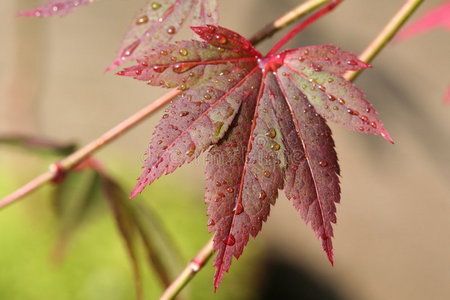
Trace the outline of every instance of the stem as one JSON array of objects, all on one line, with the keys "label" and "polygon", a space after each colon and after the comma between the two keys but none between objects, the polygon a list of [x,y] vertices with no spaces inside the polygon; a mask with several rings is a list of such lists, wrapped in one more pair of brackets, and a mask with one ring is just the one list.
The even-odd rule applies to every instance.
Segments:
[{"label": "stem", "polygon": [[160,300],[167,300],[174,299],[188,282],[194,277],[196,273],[200,271],[213,254],[213,239],[211,239],[198,253],[192,261],[186,267],[179,275],[172,284],[168,287],[164,293],[160,298]]},{"label": "stem", "polygon": [[292,30],[287,34],[271,49],[267,55],[268,56],[269,56],[277,52],[289,41],[298,33],[305,28],[311,24],[319,19],[319,18],[333,10],[336,6],[340,4],[343,0],[333,0],[333,1],[309,17],[303,22],[301,23]]},{"label": "stem", "polygon": [[310,0],[301,4],[295,8],[289,11],[285,14],[272,22],[268,24],[253,36],[250,40],[251,44],[256,44],[269,37],[270,37],[278,31],[308,13],[320,6],[332,0]]},{"label": "stem", "polygon": [[[422,0],[407,0],[398,11],[394,16],[386,25],[377,36],[367,47],[364,51],[360,54],[359,59],[365,62],[370,63],[375,57],[387,44],[395,35],[406,21],[409,19],[414,12],[424,1]],[[359,75],[361,71],[353,71],[346,73],[344,77],[348,80],[353,80]]]},{"label": "stem", "polygon": [[87,157],[119,137],[142,121],[148,116],[155,112],[174,98],[182,92],[182,91],[174,89],[161,97],[111,129],[98,138],[62,160],[58,163],[51,165],[49,171],[43,173],[19,189],[4,198],[0,199],[0,209],[5,207],[26,195],[37,189],[44,184],[52,180],[56,177],[61,175],[61,171],[65,172],[73,168]]}]

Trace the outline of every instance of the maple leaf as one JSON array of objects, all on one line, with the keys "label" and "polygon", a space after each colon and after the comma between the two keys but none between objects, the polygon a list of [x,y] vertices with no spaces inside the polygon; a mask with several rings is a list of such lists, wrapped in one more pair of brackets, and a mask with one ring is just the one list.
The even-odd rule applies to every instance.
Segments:
[{"label": "maple leaf", "polygon": [[416,21],[410,24],[400,31],[397,36],[397,39],[406,39],[410,37],[429,30],[433,29],[437,27],[443,27],[450,31],[450,1],[446,1],[446,2],[432,9]]},{"label": "maple leaf", "polygon": [[80,7],[91,3],[96,0],[50,0],[46,3],[32,10],[21,12],[19,14],[20,16],[41,17],[48,17],[56,15],[64,16],[65,15]]},{"label": "maple leaf", "polygon": [[187,17],[192,13],[193,15],[192,25],[217,24],[218,20],[217,4],[218,0],[161,0],[159,1],[150,1],[140,11],[125,36],[118,52],[118,56],[108,68],[108,70],[112,69],[131,59],[139,58],[148,49],[158,44],[170,41],[183,25]]},{"label": "maple leaf", "polygon": [[264,57],[243,37],[223,27],[209,26],[192,28],[204,41],[183,41],[156,47],[143,58],[138,60],[139,64],[125,69],[117,74],[146,81],[151,85],[170,87],[178,86],[184,92],[174,100],[156,128],[148,150],[143,172],[130,196],[133,197],[158,178],[191,161],[207,150],[206,185],[205,201],[208,205],[209,230],[214,233],[214,248],[217,253],[214,264],[216,268],[214,287],[218,287],[225,272],[229,270],[233,256],[239,258],[250,236],[256,237],[278,196],[278,191],[282,189],[306,222],[311,224],[329,259],[333,263],[332,243],[333,231],[331,224],[336,222],[336,204],[340,199],[339,168],[330,129],[326,123],[326,119],[356,131],[378,135],[392,141],[365,95],[352,83],[345,80],[341,75],[348,70],[354,71],[370,67],[352,54],[332,45],[310,46],[276,53],[279,43]]}]

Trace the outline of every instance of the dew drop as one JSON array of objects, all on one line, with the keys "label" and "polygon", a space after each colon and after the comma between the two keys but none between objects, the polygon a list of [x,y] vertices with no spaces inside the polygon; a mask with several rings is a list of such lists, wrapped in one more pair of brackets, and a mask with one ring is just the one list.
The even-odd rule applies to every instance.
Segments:
[{"label": "dew drop", "polygon": [[261,191],[259,194],[258,198],[260,199],[258,200],[262,200],[266,199],[267,195],[265,191]]},{"label": "dew drop", "polygon": [[175,34],[176,32],[176,28],[173,26],[169,26],[167,29],[167,33],[171,35]]},{"label": "dew drop", "polygon": [[169,118],[169,114],[164,114],[163,117],[163,119],[165,119]]},{"label": "dew drop", "polygon": [[271,145],[271,149],[275,151],[279,151],[281,147],[278,143],[274,143]]},{"label": "dew drop", "polygon": [[168,55],[168,52],[166,50],[162,50],[161,49],[160,54],[164,56]]},{"label": "dew drop", "polygon": [[377,124],[375,122],[371,122],[370,124],[372,128],[376,129],[377,128]]},{"label": "dew drop", "polygon": [[180,117],[184,117],[190,114],[189,113],[188,111],[183,111],[182,112],[181,111],[179,115]]},{"label": "dew drop", "polygon": [[223,243],[228,246],[233,246],[235,243],[235,239],[233,235],[231,234],[223,240]]},{"label": "dew drop", "polygon": [[214,226],[215,225],[215,221],[213,219],[209,219],[208,224],[207,222],[207,226]]},{"label": "dew drop", "polygon": [[135,70],[136,77],[137,76],[138,76],[142,74],[142,70],[138,69],[139,70]]},{"label": "dew drop", "polygon": [[313,69],[315,72],[319,72],[322,71],[323,67],[319,65],[312,65]]},{"label": "dew drop", "polygon": [[326,91],[326,87],[325,87],[321,85],[317,85],[318,89],[322,91],[323,92],[325,92]]},{"label": "dew drop", "polygon": [[344,99],[340,98],[338,99],[340,100],[338,100],[341,105],[345,105],[346,103]]},{"label": "dew drop", "polygon": [[305,58],[301,56],[297,59],[301,62],[304,62],[305,60]]},{"label": "dew drop", "polygon": [[52,6],[52,10],[53,12],[57,12],[63,9],[64,7],[64,5],[62,4],[57,4]]},{"label": "dew drop", "polygon": [[227,38],[225,36],[218,34],[217,33],[214,37],[217,42],[221,44],[224,44],[228,42]]},{"label": "dew drop", "polygon": [[242,203],[238,202],[240,203],[237,203],[237,204],[233,210],[235,215],[240,215],[244,210]]},{"label": "dew drop", "polygon": [[360,118],[363,122],[367,122],[368,121],[368,117],[364,115],[361,115]]},{"label": "dew drop", "polygon": [[208,94],[206,94],[202,97],[206,100],[209,100],[213,97],[211,95],[207,93]]},{"label": "dew drop", "polygon": [[193,68],[195,66],[191,64],[181,63],[179,64],[175,64],[172,69],[173,69],[174,72],[178,73],[182,73],[187,71]]},{"label": "dew drop", "polygon": [[325,161],[321,161],[319,162],[320,166],[324,167],[328,166],[328,163]]},{"label": "dew drop", "polygon": [[187,150],[185,154],[190,157],[192,157],[195,153],[196,146],[193,144],[191,144],[189,149],[188,152]]},{"label": "dew drop", "polygon": [[189,52],[187,51],[189,50],[182,48],[184,49],[180,49],[179,52],[181,56],[187,56]]},{"label": "dew drop", "polygon": [[187,85],[185,84],[181,84],[179,87],[179,89],[183,91],[186,90],[187,90]]},{"label": "dew drop", "polygon": [[347,63],[348,65],[353,66],[357,65],[357,62],[354,60],[348,60]]},{"label": "dew drop", "polygon": [[355,115],[353,116],[359,115],[359,112],[351,109],[349,109],[351,108],[347,109],[347,112],[351,115]]},{"label": "dew drop", "polygon": [[329,101],[335,101],[336,99],[337,98],[333,95],[328,94],[327,96]]},{"label": "dew drop", "polygon": [[168,67],[169,66],[161,65],[154,65],[152,68],[155,72],[160,73],[164,72]]},{"label": "dew drop", "polygon": [[149,21],[149,19],[147,15],[144,15],[140,17],[136,20],[136,25],[140,25],[145,24]]},{"label": "dew drop", "polygon": [[229,187],[226,189],[228,193],[233,193],[234,192],[234,188],[233,187]]},{"label": "dew drop", "polygon": [[270,128],[266,133],[265,135],[268,137],[273,138],[275,138],[277,134],[275,129],[274,128]]},{"label": "dew drop", "polygon": [[216,181],[215,185],[217,186],[215,187],[219,187],[223,184],[219,181]]},{"label": "dew drop", "polygon": [[333,110],[337,111],[338,109],[339,111],[339,107],[335,106],[333,106]]},{"label": "dew drop", "polygon": [[150,5],[151,9],[155,10],[159,10],[157,9],[161,8],[161,4],[157,2],[152,2]]},{"label": "dew drop", "polygon": [[271,173],[268,171],[264,171],[263,175],[265,176],[263,177],[270,178],[271,177]]}]

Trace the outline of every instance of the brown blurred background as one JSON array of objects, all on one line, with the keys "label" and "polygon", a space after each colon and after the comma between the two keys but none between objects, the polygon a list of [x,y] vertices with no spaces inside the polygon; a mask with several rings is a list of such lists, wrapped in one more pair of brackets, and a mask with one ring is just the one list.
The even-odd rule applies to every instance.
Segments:
[{"label": "brown blurred background", "polygon": [[[319,282],[339,299],[364,299],[373,300],[396,299],[450,299],[450,106],[443,105],[441,101],[450,78],[450,35],[445,30],[436,30],[400,43],[390,44],[373,62],[374,68],[366,71],[357,81],[379,112],[382,120],[396,142],[394,146],[379,138],[346,131],[332,125],[342,171],[342,204],[338,206],[338,223],[335,227],[335,268],[329,265],[310,229],[304,225],[291,205],[283,196],[279,199],[259,239],[265,242],[267,261],[305,274],[313,281]],[[163,93],[161,89],[148,87],[141,82],[117,77],[103,71],[113,58],[122,36],[143,1],[103,0],[81,9],[64,18],[28,19],[15,17],[16,12],[34,7],[44,1],[28,0],[2,0],[0,6],[0,134],[19,133],[35,134],[64,141],[88,142]],[[375,1],[347,0],[341,7],[300,34],[290,47],[313,44],[332,43],[359,54],[404,1]],[[292,0],[222,0],[221,5],[221,24],[249,37],[267,23],[301,2]],[[120,160],[129,166],[131,174],[138,175],[143,153],[158,117],[159,113],[98,154],[107,162]],[[177,171],[174,175],[192,190],[201,191],[203,187],[203,160]],[[419,14],[443,1],[429,0],[420,8]],[[258,47],[266,51],[279,35]],[[296,299],[333,299],[327,298],[301,297],[301,289]],[[293,279],[291,289],[299,287]],[[17,161],[17,168],[25,168]],[[280,299],[286,299],[279,290]],[[281,269],[280,276],[288,269]]]}]

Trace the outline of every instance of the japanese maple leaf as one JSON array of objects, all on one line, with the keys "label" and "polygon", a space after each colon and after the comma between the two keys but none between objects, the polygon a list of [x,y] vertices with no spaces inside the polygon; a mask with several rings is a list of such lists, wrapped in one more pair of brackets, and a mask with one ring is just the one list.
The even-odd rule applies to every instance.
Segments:
[{"label": "japanese maple leaf", "polygon": [[21,16],[43,17],[47,17],[57,15],[63,16],[71,12],[77,8],[91,3],[97,0],[48,0],[48,2],[32,10],[21,12],[18,14]]},{"label": "japanese maple leaf", "polygon": [[108,70],[113,68],[129,60],[138,58],[150,48],[160,43],[169,42],[179,30],[189,15],[193,14],[193,25],[217,24],[218,20],[218,11],[217,13],[218,0],[160,0],[158,1],[151,1],[141,9],[125,36],[118,52],[118,56],[108,68]]},{"label": "japanese maple leaf", "polygon": [[143,172],[131,196],[135,196],[156,179],[193,160],[207,149],[206,186],[205,201],[208,205],[209,230],[214,233],[214,248],[217,253],[214,264],[216,268],[214,285],[217,289],[224,273],[229,270],[233,256],[239,258],[250,236],[256,237],[278,196],[278,190],[283,190],[303,219],[312,226],[331,262],[333,262],[332,243],[333,232],[332,223],[336,223],[335,204],[340,201],[339,168],[330,129],[327,125],[325,119],[339,124],[356,131],[378,135],[392,141],[376,114],[375,110],[356,86],[341,76],[348,70],[358,70],[370,67],[352,54],[332,45],[310,46],[276,53],[278,45],[265,57],[255,49],[248,40],[234,32],[218,26],[192,27],[204,41],[183,41],[156,47],[135,65],[117,73],[165,87],[178,87],[184,92],[172,102],[156,128],[148,150]]},{"label": "japanese maple leaf", "polygon": [[398,39],[405,39],[423,32],[433,29],[437,27],[443,27],[450,31],[450,1],[446,1],[446,2],[432,9],[416,21],[407,26],[402,30],[401,30],[397,36]]}]

